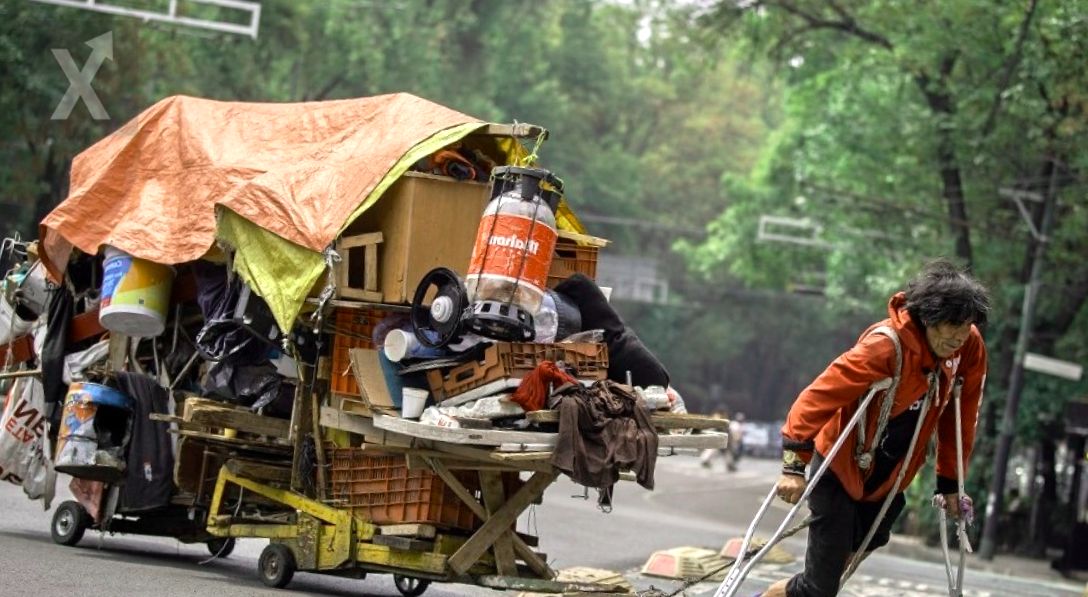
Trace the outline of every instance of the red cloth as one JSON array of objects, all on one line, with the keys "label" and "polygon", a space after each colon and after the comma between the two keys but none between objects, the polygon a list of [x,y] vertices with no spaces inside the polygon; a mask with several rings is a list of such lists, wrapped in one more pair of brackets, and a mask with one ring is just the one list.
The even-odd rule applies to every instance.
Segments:
[{"label": "red cloth", "polygon": [[549,385],[555,389],[567,383],[577,383],[576,379],[562,370],[553,361],[544,361],[535,369],[524,377],[511,399],[527,412],[544,409],[548,396]]}]

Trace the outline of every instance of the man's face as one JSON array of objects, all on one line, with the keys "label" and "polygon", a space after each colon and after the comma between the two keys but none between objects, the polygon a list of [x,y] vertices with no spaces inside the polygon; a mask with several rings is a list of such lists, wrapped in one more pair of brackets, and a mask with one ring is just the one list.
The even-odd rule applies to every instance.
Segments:
[{"label": "man's face", "polygon": [[926,328],[926,338],[931,349],[938,357],[943,358],[949,357],[962,346],[970,334],[972,323],[968,322],[959,325],[943,323],[932,326]]}]

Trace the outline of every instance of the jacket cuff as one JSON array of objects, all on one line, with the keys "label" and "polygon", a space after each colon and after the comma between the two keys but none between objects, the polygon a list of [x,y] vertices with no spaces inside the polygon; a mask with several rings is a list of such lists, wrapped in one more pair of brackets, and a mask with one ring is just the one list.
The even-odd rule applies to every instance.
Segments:
[{"label": "jacket cuff", "polygon": [[815,448],[815,444],[813,440],[800,441],[792,439],[784,435],[782,437],[782,448],[785,450],[801,453],[811,453]]},{"label": "jacket cuff", "polygon": [[954,494],[958,492],[958,480],[938,475],[936,485],[935,494]]}]

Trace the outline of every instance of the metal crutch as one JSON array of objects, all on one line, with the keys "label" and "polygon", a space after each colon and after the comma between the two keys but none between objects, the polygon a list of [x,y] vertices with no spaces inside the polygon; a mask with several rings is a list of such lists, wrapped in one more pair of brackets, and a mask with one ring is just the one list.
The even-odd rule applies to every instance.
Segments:
[{"label": "metal crutch", "polygon": [[935,373],[929,382],[929,386],[923,400],[917,423],[907,450],[892,488],[884,500],[880,509],[863,541],[851,560],[840,580],[840,588],[845,585],[867,554],[867,549],[899,490],[913,456],[921,430],[923,426],[932,400],[935,400],[939,390],[939,376]]},{"label": "metal crutch", "polygon": [[894,379],[888,378],[873,384],[820,466],[809,481],[801,497],[793,506],[767,543],[750,559],[746,561],[747,550],[757,526],[776,497],[777,486],[772,487],[745,534],[737,558],[733,563],[727,576],[715,593],[714,597],[733,597],[751,570],[782,538],[784,532],[829,466],[877,393],[884,391],[891,387]]},{"label": "metal crutch", "polygon": [[962,597],[966,558],[966,554],[973,551],[966,531],[973,517],[972,507],[966,495],[964,484],[964,476],[961,401],[963,378],[957,378],[953,390],[956,430],[957,482],[957,497],[959,509],[959,516],[957,522],[957,536],[959,555],[958,568],[955,576],[953,573],[947,533],[947,513],[943,496],[938,494],[934,499],[934,506],[939,508],[939,531],[949,589],[949,597]]}]

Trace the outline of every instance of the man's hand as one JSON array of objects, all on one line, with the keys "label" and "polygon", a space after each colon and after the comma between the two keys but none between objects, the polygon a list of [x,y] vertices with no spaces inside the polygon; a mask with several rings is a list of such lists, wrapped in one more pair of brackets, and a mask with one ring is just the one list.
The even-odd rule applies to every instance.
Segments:
[{"label": "man's hand", "polygon": [[790,474],[782,474],[777,482],[776,491],[778,497],[787,503],[794,504],[799,501],[807,485],[805,478],[803,476]]}]

